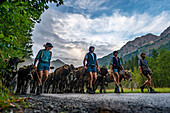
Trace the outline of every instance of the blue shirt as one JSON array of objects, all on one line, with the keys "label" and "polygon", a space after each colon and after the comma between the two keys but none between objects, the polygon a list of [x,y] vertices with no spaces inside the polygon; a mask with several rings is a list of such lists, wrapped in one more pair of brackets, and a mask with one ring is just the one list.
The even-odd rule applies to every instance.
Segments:
[{"label": "blue shirt", "polygon": [[[89,53],[92,55],[94,61],[94,54],[93,53]],[[86,54],[85,58],[88,59],[88,55]],[[96,58],[97,60],[97,55]]]},{"label": "blue shirt", "polygon": [[[112,57],[111,63],[113,66],[113,59]],[[118,63],[118,58],[116,58],[116,59]],[[122,65],[121,62],[120,60],[120,65]]]},{"label": "blue shirt", "polygon": [[[138,62],[138,66],[139,66],[143,65],[141,63],[141,58]],[[144,59],[145,64],[146,62],[147,67],[149,67],[148,64],[148,62]]]},{"label": "blue shirt", "polygon": [[[48,62],[50,61],[48,60],[51,60],[52,53],[53,52],[49,51],[44,50],[46,49],[41,49],[38,53],[36,57],[36,59],[39,59],[39,61]],[[43,52],[43,56],[42,54],[42,50]],[[41,54],[42,56],[42,58],[40,58],[41,56]],[[50,53],[50,52],[51,52],[51,56]]]}]

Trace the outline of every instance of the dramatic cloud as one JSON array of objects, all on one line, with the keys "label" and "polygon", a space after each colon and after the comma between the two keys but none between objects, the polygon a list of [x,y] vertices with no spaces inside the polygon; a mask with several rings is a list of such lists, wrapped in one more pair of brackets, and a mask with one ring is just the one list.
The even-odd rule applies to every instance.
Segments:
[{"label": "dramatic cloud", "polygon": [[[32,38],[34,42],[33,51],[34,49],[34,57],[39,50],[39,49],[43,48],[43,44],[47,42],[51,42],[54,46],[52,50],[53,54],[53,59],[60,59],[67,63],[72,63],[76,65],[76,66],[81,65],[85,54],[88,52],[88,48],[91,44],[96,47],[95,51],[98,57],[102,57],[110,53],[115,50],[119,49],[128,41],[133,39],[137,36],[146,35],[144,34],[151,33],[158,35],[165,29],[170,25],[170,14],[167,10],[155,16],[150,15],[147,13],[139,14],[135,13],[132,15],[125,15],[118,11],[113,12],[110,16],[103,14],[96,18],[91,18],[90,14],[83,15],[85,14],[69,13],[65,12],[65,13],[58,11],[53,8],[49,8],[41,17],[42,22],[36,25],[33,34]],[[88,5],[91,1],[89,0],[82,2],[77,2],[73,3],[85,10],[87,5],[89,10],[96,10],[105,2],[102,0],[96,4],[96,8],[93,9],[94,4],[92,1],[92,6]],[[66,2],[66,6],[72,3],[70,2]]]}]

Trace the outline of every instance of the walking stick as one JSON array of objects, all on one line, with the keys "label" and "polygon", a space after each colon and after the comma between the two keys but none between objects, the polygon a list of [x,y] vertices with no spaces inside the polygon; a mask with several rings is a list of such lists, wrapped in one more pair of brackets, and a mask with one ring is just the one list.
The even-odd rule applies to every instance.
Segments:
[{"label": "walking stick", "polygon": [[35,71],[39,82],[41,83],[39,75],[37,71],[37,68],[36,71]]},{"label": "walking stick", "polygon": [[[145,81],[142,73],[141,75],[142,76],[144,83]],[[149,88],[147,84],[146,85],[149,92]]]}]

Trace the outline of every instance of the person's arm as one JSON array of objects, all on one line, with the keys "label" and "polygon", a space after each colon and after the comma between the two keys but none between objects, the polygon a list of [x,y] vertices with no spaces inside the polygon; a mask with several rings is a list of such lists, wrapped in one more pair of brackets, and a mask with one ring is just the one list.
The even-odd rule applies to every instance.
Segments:
[{"label": "person's arm", "polygon": [[51,61],[49,59],[49,67],[50,69],[50,65]]},{"label": "person's arm", "polygon": [[110,65],[111,73],[113,73],[113,68],[112,64]]},{"label": "person's arm", "polygon": [[84,68],[87,69],[87,67],[85,63],[87,61],[86,56],[83,61]]},{"label": "person's arm", "polygon": [[142,64],[140,59],[138,62],[138,64],[140,73],[142,76],[142,70],[141,66]]},{"label": "person's arm", "polygon": [[152,72],[150,68],[148,67],[149,70],[151,75],[152,75]]},{"label": "person's arm", "polygon": [[39,59],[42,51],[40,50],[37,55],[35,59],[34,64],[33,66],[36,67],[37,60]]},{"label": "person's arm", "polygon": [[96,61],[96,65],[98,70],[100,70],[97,59]]},{"label": "person's arm", "polygon": [[123,70],[124,72],[124,68],[123,65],[120,65]]},{"label": "person's arm", "polygon": [[142,70],[140,64],[139,66],[139,70],[141,75],[142,75]]},{"label": "person's arm", "polygon": [[35,69],[36,65],[38,59],[36,58],[34,62],[34,65],[33,65]]}]

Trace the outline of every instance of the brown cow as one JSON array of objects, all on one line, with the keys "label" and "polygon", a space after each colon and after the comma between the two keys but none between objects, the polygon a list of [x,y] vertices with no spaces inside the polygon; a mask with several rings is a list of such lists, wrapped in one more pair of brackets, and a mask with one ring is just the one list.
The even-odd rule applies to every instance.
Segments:
[{"label": "brown cow", "polygon": [[[120,74],[119,81],[120,85],[119,86],[121,87],[121,91],[123,94],[123,88],[121,83],[122,79],[124,81],[128,80],[132,81],[131,74],[131,72],[127,70],[125,70],[124,74],[122,71]],[[111,74],[107,74],[105,81],[107,83],[115,82],[114,81],[114,74],[113,73]]]},{"label": "brown cow", "polygon": [[59,86],[59,93],[68,92],[66,91],[67,89],[66,90],[67,85],[66,87],[68,80],[68,76],[73,74],[74,68],[75,67],[71,64],[72,65],[65,64],[65,65],[61,67],[56,69],[54,72],[54,77],[52,85],[52,93],[56,93]]}]

